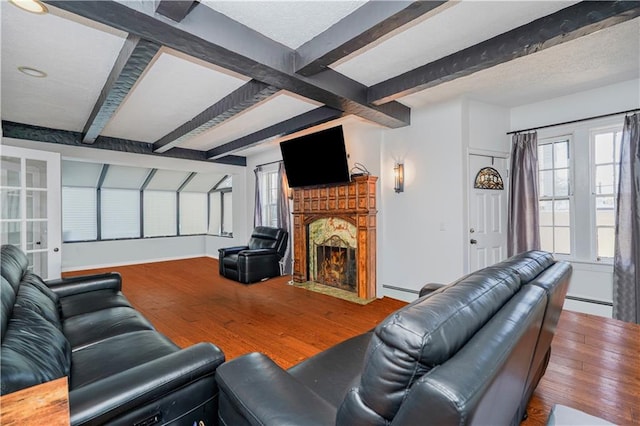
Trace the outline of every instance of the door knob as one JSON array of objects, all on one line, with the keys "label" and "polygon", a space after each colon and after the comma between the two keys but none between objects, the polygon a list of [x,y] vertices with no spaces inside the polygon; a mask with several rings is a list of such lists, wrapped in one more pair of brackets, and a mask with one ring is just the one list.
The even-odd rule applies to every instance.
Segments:
[{"label": "door knob", "polygon": [[475,239],[471,239],[470,242],[470,244],[477,244],[477,240]]},{"label": "door knob", "polygon": [[59,250],[59,248],[54,248],[53,250],[54,252],[58,252]]},{"label": "door knob", "polygon": [[476,232],[475,231],[475,229],[474,228],[470,228],[469,232],[472,233]]}]

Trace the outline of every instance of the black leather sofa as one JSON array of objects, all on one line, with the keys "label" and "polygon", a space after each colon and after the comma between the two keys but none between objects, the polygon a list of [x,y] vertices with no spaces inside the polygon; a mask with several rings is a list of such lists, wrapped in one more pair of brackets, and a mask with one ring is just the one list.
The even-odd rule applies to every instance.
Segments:
[{"label": "black leather sofa", "polygon": [[121,276],[115,273],[70,278],[45,282],[36,275],[27,271],[27,258],[18,248],[4,244],[1,249],[1,349],[0,358],[1,394],[5,394],[68,375],[71,424],[171,424],[192,426],[201,422],[208,425],[217,423],[218,394],[215,378],[216,369],[224,360],[224,354],[213,344],[204,342],[182,349],[156,330],[149,321],[133,308],[121,291]]},{"label": "black leather sofa", "polygon": [[219,418],[221,425],[468,425],[518,425],[523,417],[528,402],[548,363],[551,343],[566,294],[572,266],[565,262],[556,262],[549,253],[534,251],[521,254],[495,265],[470,274],[449,285],[425,287],[421,298],[390,315],[373,330],[334,346],[285,371],[263,354],[253,353],[233,359],[220,366],[215,376],[220,389]]},{"label": "black leather sofa", "polygon": [[225,277],[246,284],[252,283],[281,275],[280,262],[285,253],[288,242],[288,233],[285,229],[262,226],[256,226],[253,231],[247,245],[223,248],[219,249],[219,274]]}]

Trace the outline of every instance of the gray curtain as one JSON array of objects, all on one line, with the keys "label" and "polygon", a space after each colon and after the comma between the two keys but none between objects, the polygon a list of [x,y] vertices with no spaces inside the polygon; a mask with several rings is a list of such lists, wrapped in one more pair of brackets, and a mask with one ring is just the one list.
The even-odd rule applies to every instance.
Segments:
[{"label": "gray curtain", "polygon": [[511,171],[507,231],[508,244],[507,248],[508,256],[512,256],[521,252],[540,248],[538,197],[538,170],[537,147],[537,132],[523,134],[514,134],[512,140],[511,164],[510,171]]},{"label": "gray curtain", "polygon": [[261,176],[262,166],[259,166],[254,169],[255,179],[255,185],[254,208],[254,219],[253,223],[254,227],[262,225],[262,207],[260,194],[260,190],[261,186],[260,177]]},{"label": "gray curtain", "polygon": [[625,121],[621,144],[621,153],[616,218],[613,291],[613,317],[620,320],[633,323],[640,323],[640,210],[639,206],[640,190],[640,114],[636,113],[630,116],[625,117]]},{"label": "gray curtain", "polygon": [[290,213],[288,193],[289,189],[283,162],[279,162],[278,174],[280,185],[280,189],[277,201],[278,205],[277,214],[278,227],[286,229],[289,234],[289,242],[284,256],[282,260],[282,273],[289,276],[292,272],[292,254],[291,245],[292,235],[290,225]]}]

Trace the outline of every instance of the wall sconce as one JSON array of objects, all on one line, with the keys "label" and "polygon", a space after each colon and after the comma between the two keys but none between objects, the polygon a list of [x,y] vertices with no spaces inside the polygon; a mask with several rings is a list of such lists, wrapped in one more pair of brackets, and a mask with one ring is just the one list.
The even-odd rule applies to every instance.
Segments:
[{"label": "wall sconce", "polygon": [[401,163],[397,163],[394,167],[394,176],[395,180],[394,189],[396,193],[399,193],[404,191],[404,165]]}]

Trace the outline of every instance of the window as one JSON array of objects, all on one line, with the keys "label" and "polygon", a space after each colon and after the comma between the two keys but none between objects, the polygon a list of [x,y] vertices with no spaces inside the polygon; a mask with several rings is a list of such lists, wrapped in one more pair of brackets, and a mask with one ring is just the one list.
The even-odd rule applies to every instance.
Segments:
[{"label": "window", "polygon": [[[232,230],[231,209],[231,176],[218,173],[206,173],[105,164],[63,159],[62,164],[63,242],[93,241],[207,234],[209,229],[216,229],[217,235],[231,235]],[[217,206],[216,226],[210,226],[209,221],[214,219],[210,204]],[[38,205],[35,196],[28,206],[35,210]],[[2,174],[3,182],[12,179],[8,172]],[[8,240],[9,225],[2,224]],[[218,197],[217,204],[211,202],[213,195]],[[0,203],[5,211],[10,203]],[[10,197],[3,192],[3,199]]]},{"label": "window", "polygon": [[207,193],[184,192],[180,192],[180,235],[206,234],[207,230]]},{"label": "window", "polygon": [[227,175],[218,183],[209,194],[209,209],[210,213],[209,222],[209,234],[225,236],[232,236],[233,232],[232,197],[232,177]]},{"label": "window", "polygon": [[170,191],[146,190],[143,193],[144,237],[173,236],[177,235],[177,199],[176,192]]},{"label": "window", "polygon": [[95,240],[97,237],[97,217],[96,213],[97,199],[97,192],[95,188],[85,187],[62,187],[62,194],[63,242]]},{"label": "window", "polygon": [[592,173],[592,192],[594,200],[594,215],[596,256],[598,260],[605,258],[614,258],[616,197],[617,193],[620,162],[620,149],[622,134],[620,127],[591,131],[592,156],[593,160],[591,167]]},{"label": "window", "polygon": [[615,217],[623,118],[617,117],[608,117],[540,130],[538,142],[540,225],[541,248],[568,260],[589,263],[601,262],[610,265],[613,259],[615,242]]},{"label": "window", "polygon": [[117,189],[103,188],[100,193],[101,207],[101,239],[135,238],[140,237],[140,192],[136,190],[126,189]]},{"label": "window", "polygon": [[261,172],[260,185],[261,183],[260,194],[261,198],[262,220],[262,226],[268,226],[277,227],[278,220],[277,215],[277,203],[279,188],[279,178],[277,169],[270,171],[265,171]]},{"label": "window", "polygon": [[541,248],[552,253],[568,255],[572,254],[571,244],[572,225],[571,214],[572,209],[570,155],[570,139],[566,137],[551,139],[544,139],[539,142],[538,147],[539,181],[539,214]]}]

